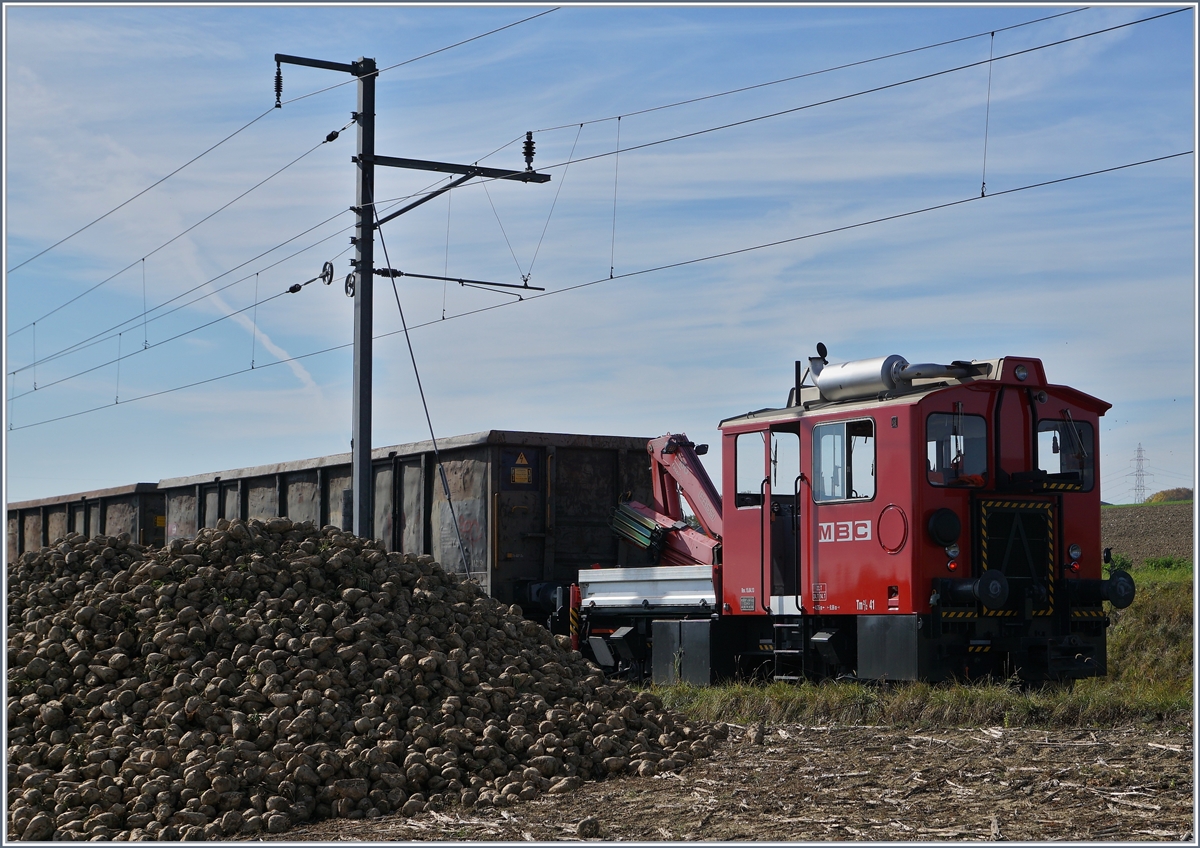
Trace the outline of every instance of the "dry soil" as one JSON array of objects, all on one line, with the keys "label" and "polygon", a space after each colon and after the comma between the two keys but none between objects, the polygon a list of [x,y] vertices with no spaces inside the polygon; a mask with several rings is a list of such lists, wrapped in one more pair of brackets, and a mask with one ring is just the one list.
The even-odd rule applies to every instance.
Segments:
[{"label": "dry soil", "polygon": [[753,744],[744,729],[733,726],[730,738],[714,755],[676,774],[650,778],[626,777],[589,784],[569,795],[544,797],[504,809],[449,809],[406,818],[324,822],[289,830],[288,841],[472,840],[501,841],[579,841],[581,831],[604,841],[991,841],[1193,841],[1193,749],[1191,731],[1120,729],[1111,730],[959,729],[922,732],[881,727],[767,727],[763,744]]},{"label": "dry soil", "polygon": [[1135,566],[1142,564],[1147,557],[1170,557],[1193,560],[1193,503],[1182,503],[1131,507],[1110,507],[1101,510],[1102,546],[1112,548],[1114,554],[1122,554],[1129,557]]}]

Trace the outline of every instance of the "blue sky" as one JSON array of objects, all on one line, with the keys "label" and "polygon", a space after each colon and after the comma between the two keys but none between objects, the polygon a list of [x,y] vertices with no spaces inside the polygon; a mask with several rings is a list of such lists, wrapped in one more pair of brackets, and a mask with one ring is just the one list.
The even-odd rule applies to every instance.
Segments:
[{"label": "blue sky", "polygon": [[[1131,502],[1138,444],[1146,451],[1146,492],[1192,483],[1195,467],[1196,291],[1194,154],[1024,191],[1006,191],[1195,149],[1195,11],[1191,10],[973,67],[941,72],[1182,8],[1166,6],[1097,7],[1010,29],[1080,7],[663,7],[568,7],[379,75],[377,152],[386,155],[522,169],[519,138],[535,130],[537,168],[553,175],[550,184],[468,184],[383,227],[391,266],[410,272],[545,286],[550,296],[524,299],[409,278],[398,285],[437,436],[501,429],[653,436],[670,431],[715,444],[720,419],[785,401],[795,362],[825,341],[833,362],[898,353],[915,362],[1036,355],[1050,376],[1115,404],[1102,423],[1102,497]],[[554,7],[5,6],[5,486],[9,502],[348,451],[351,359],[350,343],[353,304],[343,293],[354,198],[354,128],[327,145],[321,139],[350,122],[356,88],[345,74],[285,65],[283,109],[272,109],[275,52],[346,62],[368,55],[384,69]],[[375,447],[421,440],[428,435],[390,286],[377,280],[375,348]],[[638,272],[972,198],[967,204],[648,273]],[[378,196],[404,198],[435,185],[437,174],[380,169]],[[44,254],[31,258],[143,190],[266,111],[267,115],[145,194]],[[335,263],[337,283],[272,297],[316,275],[326,260]],[[650,112],[644,110],[804,74],[803,78]],[[956,39],[955,43],[825,73],[815,72]],[[196,224],[303,154],[301,159],[203,223]]]}]

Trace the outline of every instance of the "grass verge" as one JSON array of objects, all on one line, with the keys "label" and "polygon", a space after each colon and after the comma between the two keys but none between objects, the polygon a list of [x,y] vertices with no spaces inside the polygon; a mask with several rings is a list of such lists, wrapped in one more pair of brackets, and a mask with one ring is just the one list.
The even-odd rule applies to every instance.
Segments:
[{"label": "grass verge", "polygon": [[1191,726],[1194,710],[1193,687],[1193,615],[1191,563],[1185,571],[1171,567],[1160,580],[1151,567],[1134,572],[1138,587],[1136,600],[1127,610],[1112,610],[1108,635],[1109,677],[1078,681],[1072,688],[1054,687],[1024,691],[1012,682],[961,684],[908,683],[885,685],[850,682],[739,684],[705,687],[683,684],[656,688],[665,704],[699,719],[740,723],[865,724],[927,728],[956,726],[1053,727],[1108,727],[1124,724]]}]

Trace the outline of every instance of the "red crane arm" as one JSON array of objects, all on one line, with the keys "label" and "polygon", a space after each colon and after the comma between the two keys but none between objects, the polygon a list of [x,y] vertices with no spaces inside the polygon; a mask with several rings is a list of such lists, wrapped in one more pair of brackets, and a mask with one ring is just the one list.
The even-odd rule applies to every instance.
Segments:
[{"label": "red crane arm", "polygon": [[652,487],[655,510],[677,520],[682,518],[680,490],[691,507],[708,537],[719,538],[723,535],[722,498],[700,461],[695,445],[683,434],[667,435],[649,441],[647,448],[652,464]]}]

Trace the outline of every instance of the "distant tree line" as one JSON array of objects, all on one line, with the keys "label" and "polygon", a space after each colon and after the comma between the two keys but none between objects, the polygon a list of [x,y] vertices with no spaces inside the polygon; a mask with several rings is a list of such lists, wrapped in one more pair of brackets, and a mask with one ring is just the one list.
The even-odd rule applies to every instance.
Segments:
[{"label": "distant tree line", "polygon": [[1179,501],[1191,501],[1193,498],[1193,489],[1184,487],[1178,487],[1160,491],[1150,496],[1146,499],[1146,503],[1159,503]]}]

